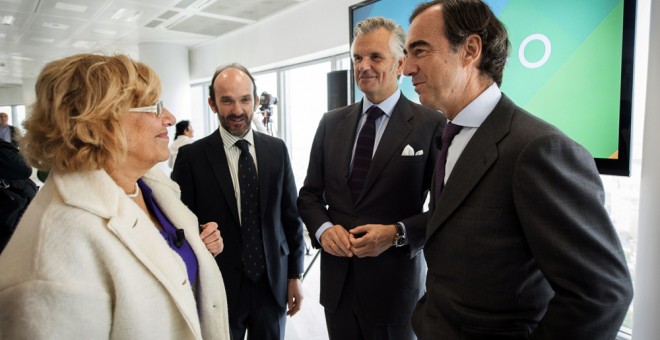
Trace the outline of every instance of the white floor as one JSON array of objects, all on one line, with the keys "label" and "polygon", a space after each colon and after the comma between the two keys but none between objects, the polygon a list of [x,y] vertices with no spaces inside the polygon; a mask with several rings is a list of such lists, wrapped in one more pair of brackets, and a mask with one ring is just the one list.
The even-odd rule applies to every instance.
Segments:
[{"label": "white floor", "polygon": [[[291,318],[288,318],[286,327],[285,340],[328,340],[323,307],[319,303],[320,277],[320,253],[318,257],[311,266],[306,276],[303,281],[303,288],[304,298],[301,311]],[[305,268],[308,268],[313,260],[318,250],[310,248],[310,255],[305,255]]]}]

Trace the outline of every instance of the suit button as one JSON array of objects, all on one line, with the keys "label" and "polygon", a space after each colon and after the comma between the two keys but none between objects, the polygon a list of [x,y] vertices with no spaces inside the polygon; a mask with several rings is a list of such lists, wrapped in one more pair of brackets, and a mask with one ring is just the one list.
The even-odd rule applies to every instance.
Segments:
[{"label": "suit button", "polygon": [[352,214],[351,219],[355,221],[356,220],[358,219],[358,216],[354,215],[353,216]]},{"label": "suit button", "polygon": [[435,283],[436,281],[436,277],[434,275],[430,274],[429,274],[427,278],[427,280],[431,283]]}]

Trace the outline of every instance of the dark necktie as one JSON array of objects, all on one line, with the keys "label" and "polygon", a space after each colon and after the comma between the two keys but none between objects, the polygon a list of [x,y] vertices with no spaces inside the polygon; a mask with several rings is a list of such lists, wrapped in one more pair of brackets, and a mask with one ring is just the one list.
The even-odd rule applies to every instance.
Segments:
[{"label": "dark necktie", "polygon": [[372,159],[376,134],[375,122],[384,112],[374,104],[367,110],[368,116],[360,132],[356,143],[353,161],[353,166],[350,178],[349,179],[349,185],[354,204],[356,202],[363,188],[364,184],[370,165]]},{"label": "dark necktie", "polygon": [[241,151],[238,162],[238,173],[240,190],[241,208],[241,225],[243,241],[242,260],[243,258],[243,270],[246,275],[252,282],[256,282],[263,273],[265,269],[265,265],[262,236],[260,221],[259,198],[259,190],[257,174],[255,164],[249,150],[247,141],[243,140],[238,140],[235,144]]},{"label": "dark necktie", "polygon": [[439,201],[440,195],[444,187],[445,170],[446,166],[447,157],[448,149],[452,142],[453,138],[462,130],[462,126],[458,125],[448,122],[445,127],[441,139],[441,148],[438,157],[436,165],[435,188],[435,199],[436,205]]}]

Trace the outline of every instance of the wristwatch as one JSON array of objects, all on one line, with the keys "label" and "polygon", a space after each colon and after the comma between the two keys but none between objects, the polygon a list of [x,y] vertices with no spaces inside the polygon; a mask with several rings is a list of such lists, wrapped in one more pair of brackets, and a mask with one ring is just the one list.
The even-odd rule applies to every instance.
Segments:
[{"label": "wristwatch", "polygon": [[289,275],[288,278],[290,280],[294,279],[298,279],[302,281],[304,276],[301,272],[301,274],[295,275]]},{"label": "wristwatch", "polygon": [[396,235],[393,240],[393,245],[396,247],[400,247],[404,246],[406,241],[405,232],[403,227],[401,223],[396,223],[395,225],[396,231]]}]

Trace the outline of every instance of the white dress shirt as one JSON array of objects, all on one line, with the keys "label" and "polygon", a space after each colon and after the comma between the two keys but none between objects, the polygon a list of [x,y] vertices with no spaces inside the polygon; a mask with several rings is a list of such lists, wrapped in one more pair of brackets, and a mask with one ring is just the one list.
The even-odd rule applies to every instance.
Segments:
[{"label": "white dress shirt", "polygon": [[241,203],[240,188],[238,174],[238,162],[241,151],[235,144],[238,140],[245,139],[248,143],[250,153],[254,161],[258,176],[257,158],[254,145],[253,130],[249,129],[245,136],[242,138],[232,135],[221,126],[219,128],[220,135],[222,139],[225,152],[232,180],[238,211],[238,215],[241,216]]},{"label": "white dress shirt", "polygon": [[446,182],[463,150],[477,130],[493,110],[500,100],[502,95],[500,90],[496,83],[494,83],[457,114],[451,122],[457,125],[464,126],[461,130],[454,138],[448,150],[444,181]]}]

